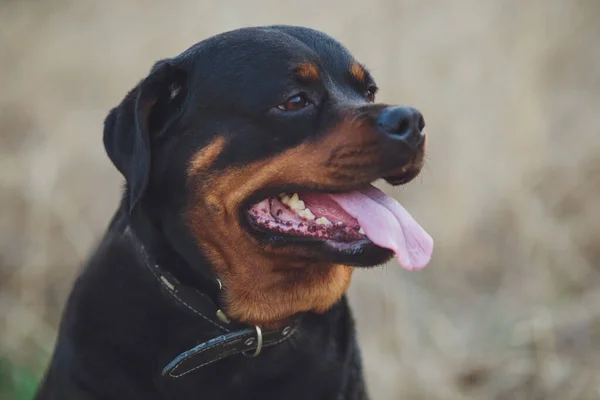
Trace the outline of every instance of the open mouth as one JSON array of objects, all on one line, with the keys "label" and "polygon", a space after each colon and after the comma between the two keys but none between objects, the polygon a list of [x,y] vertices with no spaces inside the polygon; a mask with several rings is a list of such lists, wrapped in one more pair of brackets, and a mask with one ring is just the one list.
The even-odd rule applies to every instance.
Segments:
[{"label": "open mouth", "polygon": [[323,242],[333,248],[341,250],[366,244],[373,244],[381,248],[393,251],[401,265],[408,270],[421,269],[429,263],[433,249],[433,241],[431,237],[398,202],[371,184],[361,189],[339,194],[310,192],[284,193],[265,198],[251,206],[247,213],[254,228],[267,233]]}]

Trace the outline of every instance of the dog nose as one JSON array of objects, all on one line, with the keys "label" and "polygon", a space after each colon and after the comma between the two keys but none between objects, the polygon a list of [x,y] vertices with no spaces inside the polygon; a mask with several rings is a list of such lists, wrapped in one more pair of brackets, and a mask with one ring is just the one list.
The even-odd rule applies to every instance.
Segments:
[{"label": "dog nose", "polygon": [[386,134],[404,141],[410,147],[414,149],[423,142],[425,134],[424,129],[425,123],[422,114],[417,110],[411,107],[389,107],[382,112],[377,119],[376,124],[379,130]]}]

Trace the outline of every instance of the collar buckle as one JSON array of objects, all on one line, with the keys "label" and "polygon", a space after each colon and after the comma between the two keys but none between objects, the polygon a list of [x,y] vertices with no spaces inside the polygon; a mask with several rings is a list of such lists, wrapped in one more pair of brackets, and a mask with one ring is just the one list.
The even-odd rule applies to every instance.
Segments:
[{"label": "collar buckle", "polygon": [[253,354],[248,354],[248,351],[244,351],[242,354],[247,357],[252,358],[256,357],[261,353],[263,345],[263,338],[262,331],[260,327],[255,325],[254,327],[256,331],[256,339],[254,338],[250,338],[248,339],[243,343],[247,346],[253,346],[256,341],[257,343],[256,348]]}]

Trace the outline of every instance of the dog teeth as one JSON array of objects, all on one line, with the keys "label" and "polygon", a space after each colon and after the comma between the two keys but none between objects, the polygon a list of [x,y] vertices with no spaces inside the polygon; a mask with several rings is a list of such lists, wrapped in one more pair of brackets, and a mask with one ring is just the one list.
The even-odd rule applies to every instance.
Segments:
[{"label": "dog teeth", "polygon": [[280,193],[279,196],[282,203],[290,208],[295,211],[303,210],[306,208],[305,203],[301,200],[300,199],[298,194],[294,193],[291,197],[289,196],[285,193]]},{"label": "dog teeth", "polygon": [[288,204],[287,204],[292,210],[297,211],[304,210],[306,207],[304,201],[300,200],[298,194],[294,193],[290,199]]},{"label": "dog teeth", "polygon": [[317,218],[315,221],[317,225],[331,225],[332,223],[325,217],[320,217],[321,218]]},{"label": "dog teeth", "polygon": [[306,208],[304,209],[296,212],[302,218],[310,221],[315,220],[316,217],[315,216],[311,211],[310,209]]},{"label": "dog teeth", "polygon": [[296,211],[304,210],[306,207],[304,201],[300,200],[299,201],[293,204],[290,204],[290,208],[291,208]]},{"label": "dog teeth", "polygon": [[360,229],[357,231],[361,234],[366,235],[364,230],[361,226]]}]

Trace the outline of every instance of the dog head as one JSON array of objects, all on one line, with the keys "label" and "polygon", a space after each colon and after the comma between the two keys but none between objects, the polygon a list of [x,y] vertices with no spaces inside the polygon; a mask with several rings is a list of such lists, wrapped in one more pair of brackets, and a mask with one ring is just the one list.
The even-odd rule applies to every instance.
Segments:
[{"label": "dog head", "polygon": [[375,266],[386,262],[395,254],[407,269],[421,268],[430,260],[432,240],[400,205],[370,184],[382,178],[393,185],[408,183],[422,170],[426,143],[423,116],[414,108],[375,103],[377,87],[372,75],[336,40],[318,31],[300,27],[274,26],[242,29],[221,34],[198,43],[177,57],[160,61],[106,118],[104,140],[107,153],[127,181],[124,208],[147,207],[161,230],[174,243],[192,243],[194,256],[187,256],[191,269],[197,263],[207,262],[224,284],[224,302],[229,316],[251,323],[274,323],[302,311],[324,312],[343,295],[349,284],[353,266]]}]

